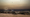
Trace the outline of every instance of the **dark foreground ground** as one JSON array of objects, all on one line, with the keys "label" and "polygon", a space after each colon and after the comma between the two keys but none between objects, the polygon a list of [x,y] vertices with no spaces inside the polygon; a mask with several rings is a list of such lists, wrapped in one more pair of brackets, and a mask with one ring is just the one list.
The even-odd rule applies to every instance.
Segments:
[{"label": "dark foreground ground", "polygon": [[30,17],[30,15],[29,15],[17,14],[18,15],[10,14],[0,13],[0,17]]}]

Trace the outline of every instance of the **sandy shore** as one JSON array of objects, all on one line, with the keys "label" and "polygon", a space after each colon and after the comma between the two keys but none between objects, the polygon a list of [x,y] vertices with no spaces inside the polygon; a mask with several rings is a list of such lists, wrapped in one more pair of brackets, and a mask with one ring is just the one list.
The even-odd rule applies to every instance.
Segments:
[{"label": "sandy shore", "polygon": [[0,16],[1,17],[30,17],[30,15],[25,15],[19,14],[15,15],[11,14],[5,14],[1,13]]}]

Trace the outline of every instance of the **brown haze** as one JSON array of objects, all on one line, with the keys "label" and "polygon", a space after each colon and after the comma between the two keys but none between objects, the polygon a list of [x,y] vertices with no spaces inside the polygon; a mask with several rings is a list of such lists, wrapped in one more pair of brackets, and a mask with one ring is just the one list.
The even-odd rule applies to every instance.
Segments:
[{"label": "brown haze", "polygon": [[4,9],[6,7],[9,9],[29,9],[29,0],[1,0],[1,2],[0,9]]}]

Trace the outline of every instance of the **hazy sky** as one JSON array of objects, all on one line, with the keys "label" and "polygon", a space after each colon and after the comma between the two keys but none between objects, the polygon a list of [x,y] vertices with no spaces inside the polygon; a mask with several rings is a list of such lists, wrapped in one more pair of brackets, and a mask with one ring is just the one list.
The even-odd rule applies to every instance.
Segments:
[{"label": "hazy sky", "polygon": [[29,4],[29,0],[1,0],[2,5],[11,5],[22,4]]},{"label": "hazy sky", "polygon": [[29,4],[29,0],[1,0],[1,5],[4,6],[15,7],[19,7],[28,6]]}]

